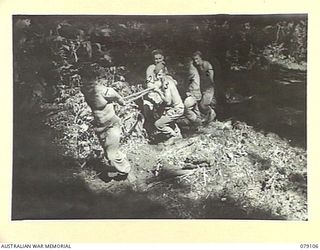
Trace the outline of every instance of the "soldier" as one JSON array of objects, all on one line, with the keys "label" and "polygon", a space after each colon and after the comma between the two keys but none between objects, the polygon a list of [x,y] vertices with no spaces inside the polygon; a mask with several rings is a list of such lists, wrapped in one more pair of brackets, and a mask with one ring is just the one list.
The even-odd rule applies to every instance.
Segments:
[{"label": "soldier", "polygon": [[95,78],[91,74],[86,74],[82,76],[84,84],[82,90],[86,100],[92,111],[94,118],[95,126],[94,130],[100,142],[105,154],[105,157],[109,164],[119,172],[125,174],[129,173],[131,168],[125,154],[119,150],[121,133],[120,122],[120,118],[115,114],[114,103],[118,103],[123,106],[125,103],[123,99],[113,88],[107,87],[97,82]]},{"label": "soldier", "polygon": [[[161,108],[161,104],[163,101],[157,91],[151,91],[151,92],[147,94],[144,98],[143,103],[143,107],[145,119],[145,127],[148,132],[152,132],[155,129],[153,125],[154,125],[155,120],[158,118],[157,115],[160,111],[161,114]],[[163,50],[157,49],[152,51],[152,55],[154,60],[153,64],[149,65],[146,71],[146,82],[147,88],[153,88],[158,89],[161,87],[161,83],[157,78],[155,73],[155,69],[157,64],[161,64],[165,65]],[[167,73],[167,70],[165,66],[164,68]]]},{"label": "soldier", "polygon": [[[154,125],[155,125],[156,129],[162,133],[170,139],[165,144],[171,144],[175,139],[182,138],[180,130],[178,126],[175,122],[178,119],[183,116],[184,110],[184,106],[176,85],[177,83],[172,77],[167,75],[165,67],[163,63],[158,63],[155,68],[154,72],[155,72],[157,78],[161,85],[160,89],[155,89],[163,101],[164,111],[159,119],[155,121]],[[174,128],[170,127],[174,125]]]},{"label": "soldier", "polygon": [[[154,73],[155,68],[158,63],[161,63],[165,65],[165,59],[163,51],[160,49],[157,49],[153,50],[151,54],[152,54],[154,61],[154,63],[148,66],[147,70],[146,71],[146,78],[147,82],[154,82],[156,78],[155,71]],[[165,66],[165,70],[167,74],[167,69]]]},{"label": "soldier", "polygon": [[202,59],[202,55],[200,51],[193,52],[192,63],[190,60],[189,71],[189,90],[187,93],[187,97],[184,102],[185,108],[185,114],[189,121],[195,124],[199,124],[203,121],[200,118],[200,112],[205,115],[204,122],[208,123],[214,120],[216,116],[215,112],[211,106],[216,104],[214,74],[214,70],[210,62],[206,61]]}]

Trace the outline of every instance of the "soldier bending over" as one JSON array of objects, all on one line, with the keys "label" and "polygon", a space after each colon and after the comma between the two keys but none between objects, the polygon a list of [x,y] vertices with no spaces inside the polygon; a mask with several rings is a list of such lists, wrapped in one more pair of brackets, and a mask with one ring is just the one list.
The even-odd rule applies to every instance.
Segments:
[{"label": "soldier bending over", "polygon": [[[159,119],[155,121],[155,124],[154,124],[158,131],[169,137],[169,140],[165,143],[169,144],[178,138],[182,138],[180,130],[177,124],[173,123],[184,114],[184,106],[176,85],[176,81],[170,76],[166,75],[166,70],[164,64],[158,63],[155,68],[155,73],[157,77],[158,81],[160,81],[161,85],[160,89],[155,89],[159,94],[163,102],[162,105],[164,105],[164,111]],[[170,127],[174,124],[174,128]]]},{"label": "soldier bending over", "polygon": [[106,160],[108,160],[109,164],[121,173],[129,173],[131,168],[125,154],[119,150],[121,133],[120,122],[120,118],[115,114],[114,105],[115,102],[123,105],[125,104],[123,99],[113,88],[104,86],[104,85],[97,83],[96,79],[91,76],[85,75],[82,77],[84,83],[82,89],[85,99],[92,111],[94,118],[95,126],[94,130],[104,151]]}]

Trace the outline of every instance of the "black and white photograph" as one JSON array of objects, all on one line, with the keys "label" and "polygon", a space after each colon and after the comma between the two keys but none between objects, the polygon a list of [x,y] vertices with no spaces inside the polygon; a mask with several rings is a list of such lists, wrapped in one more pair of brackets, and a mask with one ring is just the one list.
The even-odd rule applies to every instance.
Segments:
[{"label": "black and white photograph", "polygon": [[272,14],[153,15],[54,15],[12,14],[13,79],[13,151],[11,220],[172,219],[257,220],[308,221],[307,116],[307,69],[308,13]]}]

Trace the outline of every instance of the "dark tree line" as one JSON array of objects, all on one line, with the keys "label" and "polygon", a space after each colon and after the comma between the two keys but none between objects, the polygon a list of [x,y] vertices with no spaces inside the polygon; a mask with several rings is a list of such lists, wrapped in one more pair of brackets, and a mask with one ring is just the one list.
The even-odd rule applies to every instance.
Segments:
[{"label": "dark tree line", "polygon": [[155,48],[161,48],[167,53],[167,62],[171,65],[173,74],[179,72],[179,64],[183,64],[192,51],[201,50],[211,60],[216,57],[220,62],[224,71],[228,71],[232,65],[250,65],[266,51],[276,57],[286,58],[293,62],[299,63],[307,60],[307,15],[244,16],[239,16],[218,15],[216,16],[135,16],[131,17],[119,16],[13,16],[14,78],[15,106],[26,109],[35,102],[42,101],[59,101],[67,93],[66,89],[77,87],[81,84],[81,70],[85,64],[96,64],[104,68],[104,75],[110,83],[122,79],[127,74],[131,84],[135,84],[143,81],[145,67],[151,62],[150,51]]}]

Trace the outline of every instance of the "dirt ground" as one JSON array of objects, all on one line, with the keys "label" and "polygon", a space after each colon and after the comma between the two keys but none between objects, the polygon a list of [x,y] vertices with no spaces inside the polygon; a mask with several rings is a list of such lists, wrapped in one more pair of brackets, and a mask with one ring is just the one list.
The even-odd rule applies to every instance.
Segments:
[{"label": "dirt ground", "polygon": [[[14,173],[13,206],[13,219],[110,218],[167,218],[262,219],[307,220],[307,156],[304,149],[290,146],[287,141],[272,133],[257,132],[251,127],[241,122],[221,122],[217,121],[192,133],[185,133],[184,138],[169,146],[149,144],[145,141],[130,140],[123,147],[132,165],[133,170],[129,177],[107,174],[96,159],[89,160],[80,165],[70,158],[62,158],[54,145],[48,144],[50,136],[45,129],[35,141],[31,131],[24,140],[16,141],[17,150]],[[35,150],[43,153],[35,156]],[[33,140],[32,147],[27,143]]]},{"label": "dirt ground", "polygon": [[102,176],[97,176],[95,171],[90,175],[90,168],[80,172],[79,176],[84,179],[89,188],[98,193],[111,193],[116,196],[125,195],[128,189],[140,193],[144,193],[149,200],[159,204],[165,208],[165,213],[159,217],[164,218],[214,218],[253,219],[274,219],[307,220],[307,185],[306,154],[302,149],[291,147],[277,136],[271,133],[267,134],[258,133],[243,123],[215,122],[203,128],[195,134],[190,135],[170,146],[142,144],[132,142],[124,147],[133,166],[133,170],[128,179],[122,181],[116,178],[107,180]]}]

